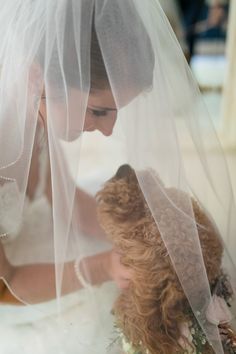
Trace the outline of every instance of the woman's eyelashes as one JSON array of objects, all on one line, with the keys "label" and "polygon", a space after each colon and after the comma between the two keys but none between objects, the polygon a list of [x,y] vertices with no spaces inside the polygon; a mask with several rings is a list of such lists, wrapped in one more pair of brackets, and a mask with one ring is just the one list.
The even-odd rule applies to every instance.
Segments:
[{"label": "woman's eyelashes", "polygon": [[91,114],[96,117],[103,117],[107,116],[108,112],[107,110],[100,110],[92,109],[88,109]]}]

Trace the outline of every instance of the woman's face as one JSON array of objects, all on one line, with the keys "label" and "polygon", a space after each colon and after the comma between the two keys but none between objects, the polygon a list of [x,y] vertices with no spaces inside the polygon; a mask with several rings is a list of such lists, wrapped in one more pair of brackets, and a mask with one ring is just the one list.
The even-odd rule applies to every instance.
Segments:
[{"label": "woman's face", "polygon": [[[117,109],[112,93],[108,88],[103,90],[93,90],[89,95],[88,99],[86,112],[84,120],[83,131],[88,132],[97,130],[101,132],[104,136],[109,136],[113,133],[113,128],[115,124],[117,116]],[[47,107],[51,111],[53,116],[58,118],[57,120],[61,125],[60,121],[64,121],[69,112],[70,119],[71,129],[76,131],[76,128],[80,125],[79,120],[79,108],[84,103],[84,99],[79,91],[72,88],[68,97],[68,101],[70,102],[68,107],[64,104],[62,100],[55,95],[55,99],[53,94],[49,97],[45,99],[41,100],[40,108],[40,112],[44,119],[47,120]],[[81,100],[81,96],[82,98],[81,104],[78,102]],[[73,128],[73,122],[75,123]],[[49,104],[49,107],[46,106]]]}]

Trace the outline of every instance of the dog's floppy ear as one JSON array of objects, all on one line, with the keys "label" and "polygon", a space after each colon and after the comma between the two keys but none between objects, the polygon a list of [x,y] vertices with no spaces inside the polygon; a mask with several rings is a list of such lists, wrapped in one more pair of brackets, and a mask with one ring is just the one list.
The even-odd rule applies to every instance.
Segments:
[{"label": "dog's floppy ear", "polygon": [[[176,274],[171,275],[170,273],[169,281],[166,281],[166,285],[163,289],[161,294],[159,298],[160,302],[160,316],[159,321],[161,320],[163,326],[167,328],[173,328],[173,324],[177,322],[181,322],[181,318],[183,315],[184,310],[183,305],[188,303],[186,299],[185,301],[185,296],[181,287],[176,278]],[[176,321],[177,319],[178,317],[178,321]]]}]

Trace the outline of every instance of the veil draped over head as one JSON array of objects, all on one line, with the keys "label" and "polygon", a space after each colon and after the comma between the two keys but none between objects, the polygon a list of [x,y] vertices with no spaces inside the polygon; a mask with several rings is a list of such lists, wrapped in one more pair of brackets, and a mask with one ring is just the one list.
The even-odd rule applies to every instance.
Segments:
[{"label": "veil draped over head", "polygon": [[[88,182],[92,176],[106,179],[112,177],[123,162],[133,166],[145,200],[157,226],[183,290],[193,312],[215,353],[224,353],[217,326],[206,319],[206,310],[211,302],[212,294],[203,259],[191,199],[195,197],[218,229],[224,244],[223,268],[231,278],[231,285],[235,284],[235,269],[232,259],[235,253],[235,206],[226,163],[206,108],[173,32],[157,0],[5,0],[1,2],[0,21],[0,188],[3,192],[0,196],[0,227],[1,239],[7,258],[15,267],[31,265],[35,266],[35,273],[31,273],[22,281],[14,281],[14,277],[4,278],[13,295],[32,308],[51,315],[51,307],[34,305],[37,301],[36,293],[52,287],[59,319],[58,325],[48,323],[49,332],[61,346],[61,353],[68,353],[63,338],[57,338],[57,325],[66,326],[67,342],[74,341],[75,353],[101,353],[94,343],[92,350],[84,338],[84,332],[73,332],[77,320],[67,322],[64,307],[64,291],[66,287],[74,289],[74,269],[67,267],[67,263],[79,258],[91,257],[110,248],[109,244],[94,237],[86,236],[81,231],[82,220],[77,211],[83,207],[83,202],[77,196],[77,185],[84,182],[89,193],[94,191]],[[40,148],[45,145],[49,163],[48,180],[49,184],[51,205],[47,214],[51,228],[45,235],[44,219],[35,226],[35,235],[28,239],[23,231],[26,206],[30,201],[28,194],[31,168],[35,161],[34,151]],[[111,92],[118,113],[113,133],[105,131],[105,138],[86,131],[86,118],[95,108],[91,108],[89,102],[90,96],[102,91]],[[95,344],[97,337],[107,345],[110,341],[100,329],[106,325],[105,309],[101,306],[97,288],[87,284],[78,293],[85,292],[84,301],[89,299],[89,305],[78,320],[82,329],[89,325]],[[41,276],[40,266],[53,265],[53,275],[38,286],[37,281]],[[175,188],[183,192],[181,203],[165,191],[169,188]],[[91,151],[85,148],[87,139],[93,140],[97,147]],[[73,306],[81,307],[81,296],[73,297]],[[86,269],[86,262],[83,266],[87,281],[92,275]],[[42,114],[41,107],[43,101],[46,114]],[[104,139],[107,148],[101,149]],[[103,120],[99,115],[94,119]]]}]

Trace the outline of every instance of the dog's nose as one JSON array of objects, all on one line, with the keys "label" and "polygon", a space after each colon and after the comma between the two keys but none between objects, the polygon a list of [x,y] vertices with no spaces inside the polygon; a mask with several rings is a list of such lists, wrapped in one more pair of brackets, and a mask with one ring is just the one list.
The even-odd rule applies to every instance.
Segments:
[{"label": "dog's nose", "polygon": [[121,179],[128,176],[133,173],[134,173],[134,171],[131,167],[131,166],[127,164],[123,164],[125,165],[120,166],[116,173],[115,177],[118,179]]}]

